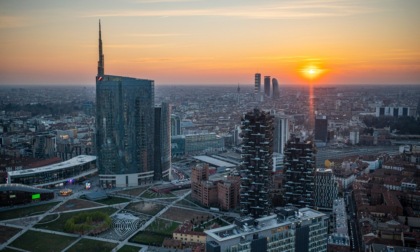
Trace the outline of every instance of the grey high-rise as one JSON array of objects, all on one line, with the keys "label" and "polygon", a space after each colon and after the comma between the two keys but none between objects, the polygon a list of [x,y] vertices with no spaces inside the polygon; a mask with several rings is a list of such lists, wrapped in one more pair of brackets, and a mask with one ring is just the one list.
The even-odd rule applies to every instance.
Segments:
[{"label": "grey high-rise", "polygon": [[270,91],[271,77],[269,76],[265,76],[264,79],[264,93],[266,97],[270,97]]},{"label": "grey high-rise", "polygon": [[280,95],[279,93],[279,89],[278,82],[276,78],[273,78],[272,81],[272,98],[275,99],[279,99]]},{"label": "grey high-rise", "polygon": [[104,58],[102,50],[101,27],[99,22],[99,50],[98,73],[96,77],[96,148],[98,156],[98,167],[101,187],[120,187],[135,186],[153,181],[154,173],[154,136],[155,130],[154,123],[154,81],[150,80],[110,75],[105,75],[104,68]]},{"label": "grey high-rise", "polygon": [[155,141],[155,157],[154,180],[169,180],[170,175],[171,159],[171,126],[170,122],[171,118],[171,107],[167,102],[163,102],[161,106],[155,107],[155,133],[154,137]]}]

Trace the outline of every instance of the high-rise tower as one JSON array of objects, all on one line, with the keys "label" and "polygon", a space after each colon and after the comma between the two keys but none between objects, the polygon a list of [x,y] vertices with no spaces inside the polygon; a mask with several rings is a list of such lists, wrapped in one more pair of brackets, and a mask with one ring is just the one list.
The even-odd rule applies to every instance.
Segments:
[{"label": "high-rise tower", "polygon": [[98,74],[97,76],[99,77],[104,75],[104,59],[102,43],[101,32],[101,23],[99,19],[99,52],[98,69]]},{"label": "high-rise tower", "polygon": [[274,135],[273,148],[273,152],[278,152],[276,153],[284,154],[284,150],[286,142],[289,140],[289,117],[285,115],[280,114],[276,114],[274,118]]},{"label": "high-rise tower", "polygon": [[169,180],[170,175],[171,161],[171,107],[167,102],[163,102],[161,106],[155,107],[155,147],[154,180]]},{"label": "high-rise tower", "polygon": [[254,109],[254,111],[246,113],[241,120],[241,125],[243,139],[242,150],[242,161],[240,174],[241,176],[241,184],[240,201],[241,215],[250,216],[256,218],[270,214],[271,204],[269,191],[271,186],[272,156],[273,152],[272,149],[273,117],[268,113]]},{"label": "high-rise tower", "polygon": [[97,160],[99,177],[101,186],[106,187],[120,187],[135,186],[152,182],[154,175],[154,136],[155,132],[154,121],[154,81],[150,80],[110,75],[105,75],[104,70],[104,58],[102,48],[101,27],[99,24],[99,52],[98,71],[96,79],[96,148],[98,156]]},{"label": "high-rise tower", "polygon": [[274,99],[278,99],[280,97],[279,90],[278,82],[276,78],[273,78],[272,81],[272,98]]},{"label": "high-rise tower", "polygon": [[328,139],[328,121],[326,116],[324,115],[317,115],[315,119],[315,132],[314,130],[315,135],[315,139],[316,141],[320,141],[326,143]]},{"label": "high-rise tower", "polygon": [[265,76],[264,79],[264,93],[266,97],[270,97],[270,91],[271,77],[269,76]]},{"label": "high-rise tower", "polygon": [[314,187],[315,165],[315,147],[311,141],[302,142],[297,138],[288,141],[285,148],[284,155],[284,184],[285,192],[284,199],[286,203],[299,207],[303,207],[314,206]]},{"label": "high-rise tower", "polygon": [[260,73],[256,73],[255,75],[254,86],[254,96],[256,101],[260,101],[261,81],[261,75]]}]

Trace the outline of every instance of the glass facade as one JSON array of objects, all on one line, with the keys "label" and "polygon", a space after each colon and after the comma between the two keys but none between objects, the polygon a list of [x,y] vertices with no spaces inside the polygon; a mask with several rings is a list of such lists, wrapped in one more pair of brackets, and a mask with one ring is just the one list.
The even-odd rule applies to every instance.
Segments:
[{"label": "glass facade", "polygon": [[[64,182],[70,179],[76,179],[85,176],[89,175],[96,172],[96,158],[91,156],[86,156],[82,155],[64,162],[43,167],[25,170],[16,171],[8,172],[8,183],[14,183],[28,185],[44,186],[53,185],[59,183]],[[91,157],[93,158],[85,158],[87,157]]]},{"label": "glass facade", "polygon": [[159,107],[155,107],[155,163],[154,176],[154,180],[159,180],[163,179],[168,180],[171,163],[171,127],[170,123],[171,117],[171,109],[169,103],[164,103]]},{"label": "glass facade", "polygon": [[96,119],[96,145],[98,156],[98,165],[99,175],[103,175],[138,174],[153,171],[154,155],[154,81],[150,80],[116,76],[105,75],[97,79],[96,86],[96,102],[97,106]]}]

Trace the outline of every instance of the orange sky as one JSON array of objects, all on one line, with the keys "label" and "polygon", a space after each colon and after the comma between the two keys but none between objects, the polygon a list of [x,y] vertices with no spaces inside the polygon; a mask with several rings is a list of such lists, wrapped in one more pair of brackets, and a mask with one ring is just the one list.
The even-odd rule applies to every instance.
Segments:
[{"label": "orange sky", "polygon": [[243,0],[222,1],[178,0],[68,1],[64,2],[51,0],[31,1],[9,1],[0,1],[0,85],[13,84],[61,84],[94,85],[98,55],[97,49],[98,19],[102,20],[105,61],[105,73],[152,79],[158,84],[251,84],[255,72],[276,77],[280,84],[304,84],[308,82],[302,75],[302,69],[312,66],[322,70],[322,74],[311,82],[318,84],[420,84],[420,0],[273,0],[269,1]]}]

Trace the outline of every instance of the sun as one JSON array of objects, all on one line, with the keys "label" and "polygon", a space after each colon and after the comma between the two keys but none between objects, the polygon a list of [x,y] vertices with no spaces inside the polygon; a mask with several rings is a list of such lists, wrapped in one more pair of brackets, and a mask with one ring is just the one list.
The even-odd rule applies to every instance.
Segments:
[{"label": "sun", "polygon": [[301,72],[304,78],[305,77],[307,79],[313,80],[319,77],[324,71],[324,70],[314,65],[308,65],[301,69]]}]

